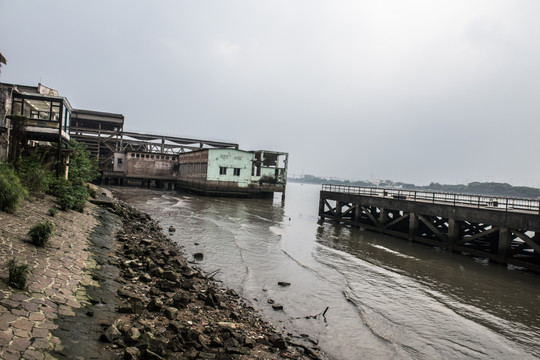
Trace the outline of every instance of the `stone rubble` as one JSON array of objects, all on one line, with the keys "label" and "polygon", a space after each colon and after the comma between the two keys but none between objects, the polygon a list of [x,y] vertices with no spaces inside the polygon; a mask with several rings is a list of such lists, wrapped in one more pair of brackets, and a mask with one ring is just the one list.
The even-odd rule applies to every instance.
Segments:
[{"label": "stone rubble", "polygon": [[163,233],[158,223],[149,216],[121,203],[116,203],[112,211],[121,217],[124,227],[117,235],[116,257],[121,269],[121,277],[117,280],[123,285],[116,291],[124,304],[117,309],[119,316],[103,333],[103,340],[111,343],[111,347],[120,349],[116,352],[125,359],[313,359],[319,358],[318,350],[301,345],[293,346],[269,324],[261,320],[253,309],[245,304],[234,291],[225,289],[190,265],[172,242]]}]

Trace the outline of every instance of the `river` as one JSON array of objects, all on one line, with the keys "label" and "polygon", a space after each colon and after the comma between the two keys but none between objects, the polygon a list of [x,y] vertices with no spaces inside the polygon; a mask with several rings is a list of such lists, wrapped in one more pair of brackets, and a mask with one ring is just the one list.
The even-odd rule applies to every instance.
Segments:
[{"label": "river", "polygon": [[[278,328],[293,334],[305,334],[317,341],[320,348],[333,359],[540,359],[540,275],[491,263],[483,259],[448,253],[440,249],[372,232],[328,223],[318,223],[318,199],[320,186],[289,183],[284,203],[278,193],[273,199],[239,199],[206,197],[180,192],[146,190],[135,188],[116,188],[129,203],[160,222],[165,231],[172,225],[177,229],[170,237],[182,247],[189,260],[196,253],[203,253],[205,258],[197,264],[205,272],[216,272],[214,277],[239,293],[268,320]],[[283,305],[283,310],[274,310],[269,302]],[[278,281],[288,282],[291,286],[279,286]]]}]

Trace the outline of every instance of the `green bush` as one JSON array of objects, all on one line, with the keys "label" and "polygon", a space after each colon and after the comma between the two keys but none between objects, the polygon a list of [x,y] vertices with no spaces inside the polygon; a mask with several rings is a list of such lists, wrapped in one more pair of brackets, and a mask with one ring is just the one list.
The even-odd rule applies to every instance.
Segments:
[{"label": "green bush", "polygon": [[50,216],[54,217],[57,213],[57,208],[49,208],[48,212]]},{"label": "green bush", "polygon": [[90,182],[96,179],[99,175],[97,164],[97,159],[91,156],[87,150],[85,144],[78,142],[74,140],[70,140],[69,146],[73,152],[70,157],[68,178],[73,184],[82,185],[87,182]]},{"label": "green bush", "polygon": [[8,165],[0,162],[0,210],[12,213],[16,211],[19,205],[21,200],[27,196],[27,191],[21,184],[13,169]]},{"label": "green bush", "polygon": [[89,195],[85,185],[73,184],[67,181],[63,181],[56,185],[55,195],[57,196],[57,203],[63,211],[72,209],[81,212],[83,211],[87,200]]},{"label": "green bush", "polygon": [[49,239],[54,233],[54,224],[49,221],[45,221],[47,222],[38,223],[33,226],[30,230],[28,234],[29,234],[33,243],[38,246],[44,246]]},{"label": "green bush", "polygon": [[49,167],[49,165],[36,153],[26,153],[21,158],[17,166],[17,174],[21,182],[31,193],[42,192],[47,192],[54,179],[53,171]]},{"label": "green bush", "polygon": [[8,279],[9,284],[19,289],[25,289],[26,285],[28,270],[28,265],[23,263],[18,266],[14,258],[12,258],[7,262],[7,266],[9,274],[9,281]]}]

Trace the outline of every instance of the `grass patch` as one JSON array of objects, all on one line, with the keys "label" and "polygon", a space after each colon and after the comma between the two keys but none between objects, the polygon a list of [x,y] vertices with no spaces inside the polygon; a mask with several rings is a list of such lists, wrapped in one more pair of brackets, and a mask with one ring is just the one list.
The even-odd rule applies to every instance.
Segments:
[{"label": "grass patch", "polygon": [[29,268],[27,264],[23,263],[19,265],[17,264],[15,259],[13,258],[7,262],[7,266],[9,274],[9,279],[8,281],[10,285],[19,289],[26,289],[26,284]]},{"label": "grass patch", "polygon": [[30,236],[33,243],[37,246],[43,246],[47,243],[50,238],[54,233],[54,224],[49,221],[45,221],[47,222],[38,223],[33,226],[28,233]]}]

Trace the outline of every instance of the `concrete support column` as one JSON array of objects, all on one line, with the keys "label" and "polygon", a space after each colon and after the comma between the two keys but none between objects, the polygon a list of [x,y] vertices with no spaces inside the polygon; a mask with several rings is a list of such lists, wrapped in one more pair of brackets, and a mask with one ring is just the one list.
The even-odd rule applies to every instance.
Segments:
[{"label": "concrete support column", "polygon": [[387,211],[383,208],[380,208],[379,221],[379,226],[382,227],[388,222],[388,215]]},{"label": "concrete support column", "polygon": [[511,232],[508,228],[504,227],[501,227],[499,231],[499,237],[497,257],[498,257],[498,261],[502,263],[506,262],[509,252],[511,240]]},{"label": "concrete support column", "polygon": [[356,204],[352,205],[355,206],[354,212],[354,216],[353,221],[354,221],[354,225],[359,226],[360,226],[360,220],[362,212],[360,205]]},{"label": "concrete support column", "polygon": [[321,197],[320,196],[319,203],[319,213],[318,211],[319,216],[323,221],[324,219],[324,209],[325,203],[323,198]]},{"label": "concrete support column", "polygon": [[415,235],[417,234],[419,222],[418,223],[418,218],[415,213],[410,213],[409,216],[409,240],[413,240]]},{"label": "concrete support column", "polygon": [[335,218],[334,220],[339,223],[340,221],[341,216],[342,212],[342,203],[340,201],[336,201]]},{"label": "concrete support column", "polygon": [[447,249],[451,251],[453,251],[456,242],[458,241],[459,237],[459,222],[454,219],[449,219],[448,224],[448,238]]}]

